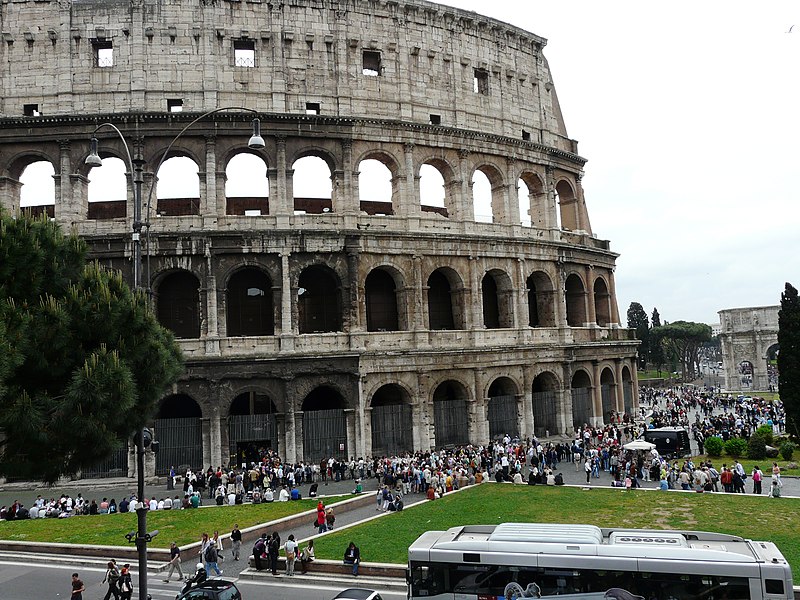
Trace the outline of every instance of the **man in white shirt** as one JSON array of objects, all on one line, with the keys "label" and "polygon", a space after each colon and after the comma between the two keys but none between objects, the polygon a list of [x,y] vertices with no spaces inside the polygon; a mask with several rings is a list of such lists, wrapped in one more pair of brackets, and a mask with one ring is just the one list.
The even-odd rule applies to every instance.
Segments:
[{"label": "man in white shirt", "polygon": [[285,486],[280,490],[279,497],[279,501],[282,502],[288,502],[289,500],[289,493],[286,487]]}]

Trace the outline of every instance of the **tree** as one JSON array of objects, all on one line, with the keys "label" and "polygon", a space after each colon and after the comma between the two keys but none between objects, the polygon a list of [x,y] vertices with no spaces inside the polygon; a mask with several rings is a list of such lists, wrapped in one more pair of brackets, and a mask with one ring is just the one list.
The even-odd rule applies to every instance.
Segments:
[{"label": "tree", "polygon": [[711,339],[711,327],[703,323],[678,321],[652,329],[651,335],[654,339],[658,340],[668,353],[673,353],[681,366],[682,377],[686,380],[694,378],[699,372],[699,349],[701,345]]},{"label": "tree", "polygon": [[100,461],[147,422],[167,387],[176,381],[183,367],[180,350],[170,333],[157,323],[145,294],[132,292],[119,273],[86,261],[86,244],[75,235],[64,236],[58,225],[46,219],[12,218],[0,213],[0,407],[0,474],[52,483],[60,477],[73,474]]},{"label": "tree", "polygon": [[781,399],[785,407],[788,431],[795,437],[800,437],[800,302],[797,289],[787,282],[784,291],[781,296],[781,305],[778,318],[778,342],[780,350],[778,354],[779,386]]},{"label": "tree", "polygon": [[627,327],[636,330],[636,337],[642,342],[639,348],[640,366],[645,367],[648,361],[648,353],[649,330],[650,330],[648,318],[641,304],[637,302],[632,302],[627,311]]},{"label": "tree", "polygon": [[[662,344],[656,339],[652,339],[648,349],[650,353],[649,357],[652,364],[658,371],[660,371],[665,361],[665,356]],[[660,315],[656,307],[655,309],[654,307],[651,319],[651,330],[661,326]]]}]

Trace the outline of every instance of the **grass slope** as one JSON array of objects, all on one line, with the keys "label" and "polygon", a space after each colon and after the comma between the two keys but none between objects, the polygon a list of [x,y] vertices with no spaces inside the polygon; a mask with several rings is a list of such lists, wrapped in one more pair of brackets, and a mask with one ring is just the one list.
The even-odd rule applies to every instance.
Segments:
[{"label": "grass slope", "polygon": [[800,500],[789,498],[775,499],[742,495],[678,493],[674,492],[628,492],[609,488],[585,490],[571,487],[521,486],[485,484],[367,523],[322,537],[314,544],[318,558],[341,559],[347,544],[352,540],[360,547],[362,559],[369,562],[406,563],[408,546],[423,532],[468,524],[490,524],[513,522],[585,523],[605,527],[618,527],[704,530],[738,535],[750,539],[771,541],[777,544],[793,568],[796,583],[800,583],[800,521],[797,517]]}]

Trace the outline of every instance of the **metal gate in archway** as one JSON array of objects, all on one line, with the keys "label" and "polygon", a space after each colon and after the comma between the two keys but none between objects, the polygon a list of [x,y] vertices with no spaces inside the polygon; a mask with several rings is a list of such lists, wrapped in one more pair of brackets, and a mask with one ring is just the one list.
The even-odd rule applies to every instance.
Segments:
[{"label": "metal gate in archway", "polygon": [[602,413],[603,423],[610,423],[611,419],[611,414],[616,411],[616,407],[615,398],[613,392],[613,386],[610,384],[601,384]]},{"label": "metal gate in archway", "polygon": [[394,456],[413,449],[412,433],[413,429],[412,418],[412,407],[407,404],[390,404],[372,407],[371,412],[372,444],[372,456]]},{"label": "metal gate in archway", "polygon": [[633,402],[632,381],[626,381],[623,383],[624,405],[624,409],[625,413],[629,415],[633,415],[634,406]]},{"label": "metal gate in archway", "polygon": [[128,447],[127,443],[121,447],[114,450],[111,454],[101,461],[92,466],[81,471],[81,478],[86,479],[90,479],[120,477],[128,477]]},{"label": "metal gate in archway", "polygon": [[347,456],[347,438],[346,417],[343,409],[330,409],[326,410],[307,411],[303,412],[303,456],[305,461],[318,462],[324,458]]},{"label": "metal gate in archway", "polygon": [[154,433],[160,444],[160,448],[156,456],[156,474],[169,474],[170,467],[174,466],[179,472],[186,468],[198,469],[203,467],[202,438],[202,428],[201,419],[194,417],[156,419],[154,423]]},{"label": "metal gate in archway", "polygon": [[437,447],[452,445],[460,445],[469,443],[468,434],[468,422],[467,403],[465,399],[456,399],[452,400],[438,400],[434,402],[435,443]]},{"label": "metal gate in archway", "polygon": [[591,405],[590,388],[580,387],[582,388],[571,388],[571,394],[573,414],[573,427],[578,428],[582,427],[584,423],[589,423],[591,418]]},{"label": "metal gate in archway", "polygon": [[537,437],[545,437],[549,435],[554,435],[558,433],[557,414],[557,403],[556,392],[553,390],[532,393],[532,398],[534,421],[534,432]]},{"label": "metal gate in archway", "polygon": [[504,437],[507,433],[512,438],[519,436],[519,430],[517,406],[517,398],[513,395],[502,395],[488,398],[488,410],[489,432],[490,439],[493,440]]},{"label": "metal gate in archway", "polygon": [[251,462],[259,459],[251,452],[257,452],[257,447],[275,448],[277,438],[276,431],[276,420],[274,414],[256,414],[252,415],[229,415],[228,420],[228,431],[229,445],[232,464],[240,465],[244,462]]}]

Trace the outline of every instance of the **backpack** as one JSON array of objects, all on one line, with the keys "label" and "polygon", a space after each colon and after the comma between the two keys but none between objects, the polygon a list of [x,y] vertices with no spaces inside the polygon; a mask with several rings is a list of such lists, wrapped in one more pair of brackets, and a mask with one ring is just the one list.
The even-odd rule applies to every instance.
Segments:
[{"label": "backpack", "polygon": [[217,562],[218,557],[217,552],[214,546],[210,546],[206,548],[204,555],[206,562]]}]

